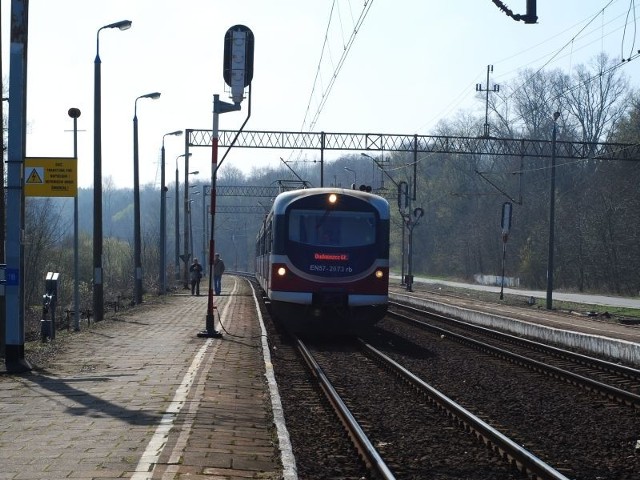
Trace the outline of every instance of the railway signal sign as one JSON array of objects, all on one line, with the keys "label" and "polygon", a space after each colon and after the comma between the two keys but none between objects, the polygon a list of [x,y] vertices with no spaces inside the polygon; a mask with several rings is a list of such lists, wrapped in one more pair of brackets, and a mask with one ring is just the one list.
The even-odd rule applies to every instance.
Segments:
[{"label": "railway signal sign", "polygon": [[399,181],[398,184],[398,207],[401,212],[406,212],[409,206],[409,198],[408,183],[405,181]]},{"label": "railway signal sign", "polygon": [[243,25],[235,25],[226,31],[224,43],[224,52],[223,75],[225,82],[231,89],[231,96],[234,104],[239,105],[243,99],[244,88],[251,83],[253,75],[254,45],[254,36],[251,30],[247,27]]},{"label": "railway signal sign", "polygon": [[511,225],[512,213],[512,204],[509,202],[505,202],[502,207],[502,216],[501,220],[502,236],[503,242],[507,242],[508,237]]}]

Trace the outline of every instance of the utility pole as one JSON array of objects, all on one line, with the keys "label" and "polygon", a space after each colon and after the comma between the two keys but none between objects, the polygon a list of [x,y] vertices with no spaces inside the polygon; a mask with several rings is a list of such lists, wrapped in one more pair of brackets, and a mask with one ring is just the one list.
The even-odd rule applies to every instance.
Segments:
[{"label": "utility pole", "polygon": [[485,120],[483,138],[489,138],[489,125],[488,121],[489,99],[489,93],[492,92],[496,93],[499,92],[499,85],[495,84],[490,89],[489,81],[490,75],[493,71],[493,65],[487,65],[487,73],[486,88],[483,88],[483,84],[476,84],[476,92],[486,92],[485,109]]},{"label": "utility pole", "polygon": [[10,57],[9,109],[7,167],[7,176],[5,252],[6,263],[5,272],[5,363],[8,373],[22,373],[32,370],[31,364],[25,359],[24,263],[25,199],[23,185],[23,178],[26,138],[27,70],[28,18],[29,0],[12,0],[11,8]]},{"label": "utility pole", "polygon": [[[0,120],[1,124],[0,145],[0,179],[3,179],[0,183],[0,265],[5,265],[5,212],[4,161],[4,152],[5,148],[4,141],[4,102],[9,100],[8,97],[4,97],[4,86],[2,72],[2,63],[0,60],[0,91],[2,94],[2,98],[0,102]],[[1,285],[2,293],[0,297],[0,356],[4,357],[5,347],[5,302],[4,287]],[[2,49],[2,29],[0,25],[0,52]]]}]

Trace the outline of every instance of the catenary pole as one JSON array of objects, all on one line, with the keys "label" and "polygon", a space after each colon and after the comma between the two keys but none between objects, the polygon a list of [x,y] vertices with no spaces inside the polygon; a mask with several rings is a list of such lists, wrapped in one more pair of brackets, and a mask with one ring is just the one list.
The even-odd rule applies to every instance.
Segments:
[{"label": "catenary pole", "polygon": [[5,287],[6,301],[6,330],[5,363],[7,371],[11,373],[22,373],[33,369],[25,357],[24,294],[24,245],[21,239],[24,231],[24,191],[22,181],[26,141],[27,52],[28,38],[28,0],[12,0],[11,7],[10,58],[9,116],[8,129],[7,183],[6,254],[6,283]]}]

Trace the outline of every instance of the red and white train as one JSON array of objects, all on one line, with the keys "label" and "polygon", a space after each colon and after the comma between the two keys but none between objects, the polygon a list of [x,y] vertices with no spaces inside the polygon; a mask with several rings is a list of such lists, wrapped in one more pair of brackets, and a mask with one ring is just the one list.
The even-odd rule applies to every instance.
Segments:
[{"label": "red and white train", "polygon": [[256,246],[256,276],[270,303],[271,313],[289,328],[299,330],[312,329],[316,327],[340,330],[352,330],[372,325],[386,314],[388,304],[390,215],[388,202],[380,196],[362,191],[334,188],[310,188],[285,192],[278,195],[258,234]]}]

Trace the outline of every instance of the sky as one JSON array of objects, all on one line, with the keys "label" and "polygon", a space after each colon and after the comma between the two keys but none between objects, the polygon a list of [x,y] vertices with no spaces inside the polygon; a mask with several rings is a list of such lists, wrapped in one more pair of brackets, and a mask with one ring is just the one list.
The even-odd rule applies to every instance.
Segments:
[{"label": "sky", "polygon": [[[222,73],[224,37],[230,27],[240,24],[249,27],[255,36],[254,73],[251,88],[251,114],[245,130],[302,131],[347,133],[432,134],[439,121],[453,120],[459,111],[484,112],[484,102],[479,100],[474,88],[479,82],[486,89],[487,65],[494,65],[489,85],[511,82],[522,68],[559,68],[568,72],[578,64],[587,64],[602,50],[615,59],[629,57],[638,50],[635,0],[537,0],[538,24],[518,23],[499,10],[491,0],[426,1],[422,0],[130,0],[29,0],[29,18],[26,157],[73,157],[73,122],[66,112],[73,107],[82,110],[78,123],[78,184],[83,188],[93,187],[93,101],[97,30],[104,26],[124,19],[134,22],[130,30],[105,29],[100,32],[99,54],[101,62],[102,96],[102,183],[110,181],[118,188],[133,188],[133,120],[136,97],[158,91],[161,98],[137,100],[140,185],[160,185],[160,154],[164,134],[177,130],[212,129],[213,94],[230,101]],[[281,165],[280,156],[290,160],[292,152],[263,149],[232,149],[220,171],[230,165],[247,174],[264,167]],[[164,137],[167,179],[174,179],[177,164],[183,179],[184,137]],[[11,0],[0,1],[3,81],[8,90]],[[189,170],[201,172],[191,179],[205,182],[210,178],[211,148],[193,147]],[[220,115],[220,129],[237,130],[246,119],[248,102],[245,98],[241,111]],[[628,62],[621,69],[636,89],[640,78],[640,59]],[[526,0],[503,1],[515,13],[526,14]],[[303,158],[319,158],[319,153],[306,151]]]}]

